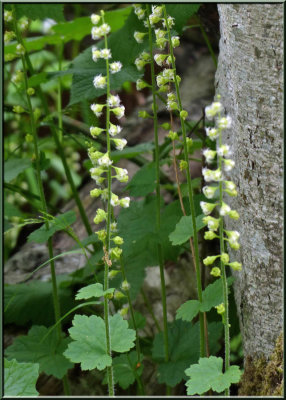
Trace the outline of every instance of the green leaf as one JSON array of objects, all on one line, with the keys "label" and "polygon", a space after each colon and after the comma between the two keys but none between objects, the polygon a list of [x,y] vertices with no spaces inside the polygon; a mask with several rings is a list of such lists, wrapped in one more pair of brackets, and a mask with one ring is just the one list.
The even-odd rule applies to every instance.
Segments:
[{"label": "green leaf", "polygon": [[[69,329],[70,336],[74,341],[69,344],[68,348],[65,352],[65,356],[75,363],[81,363],[81,370],[91,370],[95,368],[102,370],[111,365],[112,361],[111,357],[107,354],[106,345],[106,337],[105,324],[103,319],[94,315],[89,317],[82,315],[75,315],[72,328]],[[128,328],[128,324],[118,313],[109,318],[110,326],[111,350],[118,352],[125,352],[134,346],[135,335],[135,331]]]},{"label": "green leaf", "polygon": [[179,4],[175,3],[177,4],[166,4],[166,8],[167,14],[168,14],[175,18],[175,22],[174,29],[179,33],[180,33],[190,17],[197,12],[200,6],[200,4]]},{"label": "green leaf", "polygon": [[223,363],[223,359],[219,357],[212,356],[208,358],[200,358],[199,363],[188,368],[185,372],[190,378],[186,383],[187,389],[187,394],[190,395],[198,394],[200,395],[206,392],[211,389],[216,392],[220,393],[231,386],[232,383],[238,383],[241,377],[242,371],[240,371],[238,366],[230,366],[228,370],[224,374],[222,371]]},{"label": "green leaf", "polygon": [[[80,41],[86,36],[91,34],[92,25],[90,17],[80,17],[68,22],[62,23],[57,25],[53,27],[53,31],[57,34],[64,38],[65,41],[72,40],[76,40]],[[123,26],[126,19],[130,13],[133,7],[128,7],[122,8],[117,10],[107,11],[105,13],[105,22],[109,24],[113,33]]]},{"label": "green leaf", "polygon": [[[193,237],[192,216],[190,215],[188,216],[183,216],[180,220],[176,226],[175,230],[169,235],[169,238],[172,243],[173,246],[182,244],[184,243],[192,237]],[[202,214],[196,217],[196,221],[197,231],[198,231],[203,228],[206,224],[204,224],[203,221],[204,215]]]},{"label": "green leaf", "polygon": [[16,178],[20,173],[24,171],[31,166],[31,161],[27,159],[12,158],[8,158],[10,159],[4,163],[4,178],[5,182],[9,182]]},{"label": "green leaf", "polygon": [[154,162],[147,164],[143,167],[139,169],[133,177],[127,186],[125,190],[129,190],[131,196],[139,197],[140,196],[144,196],[154,191],[156,186],[156,167]]},{"label": "green leaf", "polygon": [[[186,366],[198,362],[200,350],[200,342],[199,323],[193,324],[188,323],[181,320],[177,320],[168,326],[169,352],[170,356],[169,361],[165,363],[164,352],[164,342],[163,333],[161,332],[155,336],[152,353],[152,358],[159,364],[158,369],[158,383],[165,383],[172,387],[178,384],[182,379],[186,379],[185,372]],[[212,352],[219,347],[217,343],[221,335],[222,329],[223,327],[221,323],[209,323],[208,328],[209,334],[212,339],[212,343],[210,343],[210,352]]]},{"label": "green leaf", "polygon": [[[186,302],[180,306],[176,313],[176,319],[181,319],[185,321],[191,321],[197,315],[199,311],[204,312],[210,311],[210,309],[222,303],[223,301],[223,288],[221,279],[216,279],[213,283],[208,285],[202,293],[202,303],[196,300],[190,300]],[[230,286],[235,278],[232,277],[227,278],[228,286]]]},{"label": "green leaf", "polygon": [[192,321],[193,318],[199,313],[200,309],[200,302],[197,300],[189,300],[180,306],[176,313],[176,319],[181,319],[184,321]]},{"label": "green leaf", "polygon": [[112,151],[111,154],[111,158],[115,163],[119,161],[122,157],[127,159],[135,157],[140,154],[152,151],[154,148],[154,144],[149,142],[145,142],[147,143],[143,143],[130,147],[126,147],[121,151]]},{"label": "green leaf", "polygon": [[[114,382],[115,384],[119,384],[121,388],[126,389],[132,384],[133,384],[136,378],[135,373],[136,371],[137,376],[141,376],[143,371],[143,367],[142,363],[138,369],[137,366],[138,360],[136,351],[133,351],[127,354],[123,354],[117,357],[113,358],[112,366],[113,364]],[[143,359],[143,355],[141,353],[139,362],[141,363]]]},{"label": "green leaf", "polygon": [[65,351],[70,340],[69,338],[63,338],[59,340],[58,334],[56,330],[54,330],[44,338],[48,331],[48,328],[43,326],[33,326],[29,331],[27,336],[21,336],[16,338],[11,346],[6,349],[6,354],[9,359],[15,358],[18,362],[34,362],[39,363],[40,372],[44,372],[48,375],[52,375],[61,380],[68,370],[74,366],[63,356],[63,352]]},{"label": "green leaf", "polygon": [[63,12],[64,4],[45,4],[39,3],[35,4],[31,3],[32,4],[15,4],[16,11],[16,15],[17,19],[18,19],[24,16],[28,18],[33,20],[50,18],[60,22],[65,20]]},{"label": "green leaf", "polygon": [[[144,328],[146,324],[146,318],[139,312],[135,311],[134,313],[134,317],[137,331],[138,330],[141,329],[145,329]],[[133,329],[135,329],[132,318],[128,320],[129,324],[129,327]]]},{"label": "green leaf", "polygon": [[14,359],[10,361],[4,358],[4,389],[5,397],[9,396],[10,397],[14,396],[21,397],[25,396],[29,397],[32,396],[36,396],[39,394],[35,387],[39,374],[39,364],[25,363],[19,363]]},{"label": "green leaf", "polygon": [[64,230],[65,229],[75,222],[76,218],[76,213],[72,210],[53,218],[49,223],[49,228],[47,229],[44,223],[39,229],[38,229],[32,232],[28,237],[28,242],[34,241],[38,243],[44,243],[56,232],[60,230]]},{"label": "green leaf", "polygon": [[[202,300],[201,310],[202,312],[206,312],[210,310],[212,308],[222,303],[223,301],[223,292],[222,279],[218,279],[213,282],[213,283],[208,285],[202,294]],[[233,283],[234,279],[233,277],[228,277],[227,280],[228,286],[229,286]]]},{"label": "green leaf", "polygon": [[[39,324],[48,326],[54,323],[54,312],[52,292],[52,282],[32,281],[27,283],[12,285],[4,285],[4,307],[5,313],[4,320],[5,324],[14,323],[18,325],[25,325],[28,323]],[[67,288],[61,288],[59,283],[58,292],[61,305],[61,310],[63,314],[75,305],[72,294],[71,289]]]},{"label": "green leaf", "polygon": [[94,297],[101,297],[105,295],[106,294],[111,294],[113,293],[115,289],[114,288],[110,288],[105,291],[103,289],[103,285],[100,283],[95,283],[97,284],[92,284],[84,287],[80,289],[76,295],[75,299],[77,300],[84,299],[88,299]]}]

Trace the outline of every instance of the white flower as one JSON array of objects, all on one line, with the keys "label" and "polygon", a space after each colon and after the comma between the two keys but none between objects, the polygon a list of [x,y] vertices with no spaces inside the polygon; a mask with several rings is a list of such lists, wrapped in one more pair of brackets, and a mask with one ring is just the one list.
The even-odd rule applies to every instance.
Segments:
[{"label": "white flower", "polygon": [[108,103],[110,107],[118,107],[120,104],[120,99],[118,95],[113,96],[112,94],[108,99]]},{"label": "white flower", "polygon": [[99,23],[101,17],[100,16],[96,14],[92,14],[91,17],[91,22],[96,25]]},{"label": "white flower", "polygon": [[99,59],[101,55],[101,51],[97,49],[97,47],[96,46],[92,46],[92,58],[95,63],[98,59]]},{"label": "white flower", "polygon": [[124,116],[125,108],[122,104],[120,107],[115,107],[117,108],[112,109],[113,112],[119,120],[121,118]]},{"label": "white flower", "polygon": [[222,205],[220,209],[220,215],[223,216],[227,215],[231,210],[231,209],[226,203],[222,202]]},{"label": "white flower", "polygon": [[224,181],[226,189],[227,189],[231,191],[236,190],[236,185],[231,181]]},{"label": "white flower", "polygon": [[145,14],[145,9],[144,11],[141,7],[134,5],[134,11],[138,18],[139,20],[140,18],[140,20],[144,18]]},{"label": "white flower", "polygon": [[240,236],[240,233],[237,231],[225,231],[228,237],[229,241],[230,244],[236,243]]},{"label": "white flower", "polygon": [[119,199],[120,198],[116,195],[112,193],[111,200],[110,202],[113,207],[118,206],[120,204]]},{"label": "white flower", "polygon": [[163,64],[167,55],[161,54],[155,54],[154,57],[154,59],[157,64],[157,65],[162,66],[163,66]]},{"label": "white flower", "polygon": [[212,179],[215,181],[220,181],[222,178],[222,173],[220,169],[216,169],[218,170],[213,170],[212,173]]},{"label": "white flower", "polygon": [[146,63],[146,62],[139,57],[135,59],[135,62],[134,62],[138,70],[142,70],[144,67]]},{"label": "white flower", "polygon": [[[172,28],[175,22],[174,23],[174,18],[170,16],[168,16],[167,21],[169,28]],[[163,26],[166,27],[166,24],[164,19],[163,22]]]},{"label": "white flower", "polygon": [[106,85],[106,77],[101,75],[100,73],[99,75],[95,76],[93,82],[95,88],[104,88]]},{"label": "white flower", "polygon": [[16,49],[16,53],[19,55],[24,55],[25,53],[25,49],[23,45],[21,44],[17,44]]},{"label": "white flower", "polygon": [[219,133],[217,129],[215,128],[205,128],[206,134],[209,138],[213,141],[217,138]]},{"label": "white flower", "polygon": [[225,156],[227,156],[231,154],[230,147],[227,145],[224,145],[220,146],[217,150],[217,154],[222,157]]},{"label": "white flower", "polygon": [[169,80],[173,80],[174,78],[174,70],[172,69],[164,69],[162,72],[163,77],[164,77]]},{"label": "white flower", "polygon": [[228,117],[223,117],[218,120],[218,127],[221,129],[227,129],[231,127],[231,123],[232,121],[230,116],[226,116]]},{"label": "white flower", "polygon": [[100,52],[100,57],[104,59],[108,59],[112,57],[111,54],[111,50],[109,49],[102,49]]},{"label": "white flower", "polygon": [[112,163],[112,162],[109,157],[107,153],[105,155],[98,159],[98,163],[100,166],[107,167],[111,165]]},{"label": "white flower", "polygon": [[206,168],[203,168],[202,171],[203,177],[204,175],[204,180],[207,182],[209,182],[213,180],[213,176],[212,173],[213,171]]},{"label": "white flower", "polygon": [[211,119],[217,114],[223,110],[223,107],[221,103],[219,102],[213,102],[211,105],[206,107],[205,110],[206,117],[209,119]]},{"label": "white flower", "polygon": [[152,5],[152,12],[155,16],[160,17],[161,17],[162,13],[162,6],[158,6]]},{"label": "white flower", "polygon": [[112,232],[116,232],[117,230],[117,223],[116,222],[112,222],[110,226]]},{"label": "white flower", "polygon": [[113,139],[114,142],[117,150],[122,151],[125,146],[126,146],[127,142],[127,140],[125,139]]},{"label": "white flower", "polygon": [[106,23],[105,23],[101,25],[100,28],[103,35],[105,35],[109,33],[111,29],[109,25]]},{"label": "white flower", "polygon": [[172,45],[174,48],[179,46],[180,44],[180,40],[179,36],[174,36],[171,38],[172,44]]},{"label": "white flower", "polygon": [[203,152],[204,157],[206,158],[206,162],[209,163],[211,163],[214,159],[216,155],[216,151],[209,149],[204,149]]},{"label": "white flower", "polygon": [[91,108],[91,110],[95,113],[97,117],[100,117],[102,113],[102,111],[105,105],[103,104],[104,105],[98,104],[92,104],[90,108]]},{"label": "white flower", "polygon": [[224,169],[225,171],[229,171],[232,170],[235,165],[235,161],[231,159],[225,159],[223,160],[224,162]]},{"label": "white flower", "polygon": [[124,197],[126,198],[122,198],[120,201],[120,206],[124,208],[128,208],[130,203],[130,198],[128,197]]},{"label": "white flower", "polygon": [[117,168],[115,166],[116,175],[116,179],[117,177],[118,181],[123,182],[127,182],[128,180],[128,173],[127,169]]},{"label": "white flower", "polygon": [[51,31],[53,26],[57,24],[58,23],[54,20],[50,18],[47,18],[46,20],[45,18],[42,24],[42,29],[41,29],[44,34],[46,34],[50,32]]},{"label": "white flower", "polygon": [[202,210],[205,215],[209,215],[213,210],[215,208],[216,204],[204,202],[205,201],[201,201],[200,204],[200,206]]},{"label": "white flower", "polygon": [[214,197],[215,193],[218,188],[215,186],[204,186],[202,190],[206,198],[211,199]]},{"label": "white flower", "polygon": [[112,63],[108,66],[110,66],[110,70],[112,74],[119,72],[122,68],[122,63],[118,61]]},{"label": "white flower", "polygon": [[121,126],[112,124],[110,122],[110,126],[109,131],[110,136],[114,136],[121,132],[122,129]]},{"label": "white flower", "polygon": [[29,24],[28,20],[26,19],[24,19],[20,24],[21,31],[22,30],[26,30]]},{"label": "white flower", "polygon": [[167,32],[163,30],[159,29],[155,29],[155,32],[156,40],[163,38],[165,38],[165,36]]},{"label": "white flower", "polygon": [[100,27],[93,27],[91,31],[91,35],[93,40],[96,40],[102,37],[102,32]]}]

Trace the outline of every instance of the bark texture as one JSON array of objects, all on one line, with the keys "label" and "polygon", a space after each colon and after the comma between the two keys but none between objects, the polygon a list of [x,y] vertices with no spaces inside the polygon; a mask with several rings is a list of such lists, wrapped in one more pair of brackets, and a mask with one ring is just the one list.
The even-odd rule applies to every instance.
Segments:
[{"label": "bark texture", "polygon": [[235,295],[242,329],[245,356],[259,357],[264,355],[267,359],[273,351],[276,340],[282,330],[283,318],[282,312],[283,294],[282,284],[283,280],[282,245],[283,241],[282,176],[283,167],[282,148],[283,82],[283,4],[224,4],[218,6],[221,32],[219,62],[216,77],[216,93],[222,94],[221,100],[233,121],[232,128],[225,133],[224,141],[232,147],[236,168],[227,175],[238,185],[238,198],[227,198],[229,204],[240,213],[240,219],[236,221],[227,221],[227,228],[238,230],[241,235],[241,249],[237,252],[232,252],[232,258],[242,262],[244,269],[236,274]]}]

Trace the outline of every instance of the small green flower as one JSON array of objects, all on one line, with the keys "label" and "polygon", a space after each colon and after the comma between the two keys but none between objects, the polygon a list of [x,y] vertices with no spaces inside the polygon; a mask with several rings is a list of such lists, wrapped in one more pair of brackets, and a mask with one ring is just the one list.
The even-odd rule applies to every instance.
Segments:
[{"label": "small green flower", "polygon": [[180,117],[184,120],[188,117],[188,112],[186,110],[182,110],[180,113]]},{"label": "small green flower", "polygon": [[229,261],[229,255],[226,253],[222,253],[220,257],[222,262],[225,264],[227,264]]},{"label": "small green flower", "polygon": [[219,277],[221,276],[221,272],[220,268],[216,267],[213,267],[210,273],[211,275],[215,277]]},{"label": "small green flower", "polygon": [[215,307],[217,309],[217,313],[220,314],[224,314],[225,312],[225,308],[224,303],[222,303]]},{"label": "small green flower", "polygon": [[179,166],[180,170],[182,171],[188,168],[188,164],[187,161],[183,160],[181,160]]},{"label": "small green flower", "polygon": [[119,259],[121,255],[122,251],[123,250],[118,247],[114,247],[116,248],[112,248],[110,251],[111,260],[112,259]]},{"label": "small green flower", "polygon": [[97,224],[98,224],[103,221],[106,220],[107,216],[107,214],[104,210],[99,208],[100,209],[97,209],[96,215],[94,219],[94,223]]},{"label": "small green flower", "polygon": [[204,265],[208,266],[209,265],[213,264],[215,261],[219,256],[219,255],[215,256],[209,256],[204,259],[203,260]]},{"label": "small green flower", "polygon": [[238,262],[234,261],[236,262],[232,262],[228,264],[233,270],[238,271],[242,270],[242,264]]},{"label": "small green flower", "polygon": [[113,238],[113,242],[117,245],[122,245],[124,242],[123,238],[119,236],[117,236]]}]

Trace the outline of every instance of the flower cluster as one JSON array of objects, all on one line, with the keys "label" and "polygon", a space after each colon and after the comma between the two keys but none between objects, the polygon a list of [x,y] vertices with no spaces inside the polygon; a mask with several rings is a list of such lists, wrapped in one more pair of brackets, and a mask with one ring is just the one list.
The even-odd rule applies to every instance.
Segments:
[{"label": "flower cluster", "polygon": [[[239,218],[239,214],[236,210],[232,210],[230,206],[223,201],[223,191],[230,196],[236,196],[237,192],[235,184],[231,181],[224,178],[223,172],[231,170],[235,164],[233,160],[228,158],[231,154],[230,148],[227,144],[222,144],[222,131],[231,127],[231,119],[229,116],[225,117],[220,117],[223,110],[223,106],[219,101],[215,101],[209,106],[205,108],[205,113],[208,119],[215,119],[216,128],[206,128],[206,134],[212,140],[218,137],[218,143],[216,151],[209,149],[202,150],[207,164],[212,164],[217,156],[218,168],[214,170],[206,168],[203,169],[203,175],[206,182],[214,182],[214,184],[203,187],[203,193],[207,199],[219,198],[218,202],[206,202],[202,201],[200,205],[205,216],[203,220],[206,223],[209,230],[205,234],[204,239],[211,240],[221,237],[217,233],[221,228],[224,232],[219,232],[232,249],[238,250],[240,246],[238,241],[240,234],[236,231],[232,231],[224,230],[221,222],[223,217],[227,216],[235,220]],[[242,266],[239,262],[229,262],[229,254],[222,252],[222,254],[208,257],[203,260],[204,265],[212,265],[218,258],[225,265],[227,265],[234,270],[241,270]],[[221,271],[219,267],[212,267],[211,274],[216,277],[221,276]],[[218,207],[219,209],[219,216],[216,218],[209,215]]]},{"label": "flower cluster", "polygon": [[[120,151],[125,147],[127,143],[126,139],[116,137],[122,130],[121,126],[113,124],[108,120],[105,128],[90,126],[90,133],[93,138],[97,138],[101,134],[105,133],[107,137],[107,150],[104,154],[91,145],[88,150],[89,157],[92,163],[92,167],[90,170],[91,176],[99,187],[91,190],[90,194],[92,198],[96,198],[100,197],[103,201],[108,201],[111,207],[120,206],[124,208],[129,207],[130,199],[129,197],[120,198],[111,191],[111,185],[112,179],[116,179],[120,182],[128,182],[128,170],[114,166],[113,162],[110,158],[110,144],[113,144],[116,149]],[[107,48],[99,49],[94,45],[92,48],[92,58],[95,62],[101,58],[106,60],[106,66],[107,76],[100,74],[94,77],[93,82],[95,88],[107,88],[107,98],[106,103],[102,104],[95,103],[91,105],[91,109],[96,116],[100,117],[105,107],[109,116],[112,112],[119,120],[125,115],[125,108],[122,104],[118,95],[110,93],[109,78],[108,70],[112,74],[121,71],[122,65],[119,61],[109,62],[112,57],[111,50]],[[105,255],[107,264],[111,267],[112,261],[120,258],[122,250],[119,246],[123,244],[123,239],[117,235],[117,231],[116,222],[111,222],[108,212],[103,209],[98,208],[94,220],[95,225],[105,221],[110,222],[110,226],[97,231],[96,233],[100,241],[102,241],[105,249],[109,240],[114,244],[109,249],[108,255]],[[102,37],[106,39],[107,35],[110,31],[110,26],[104,22],[104,13],[101,11],[101,16],[94,14],[91,15],[91,21],[95,25],[92,29],[92,39],[98,39]],[[104,185],[106,181],[108,185]],[[100,26],[97,25],[101,22]]]}]

